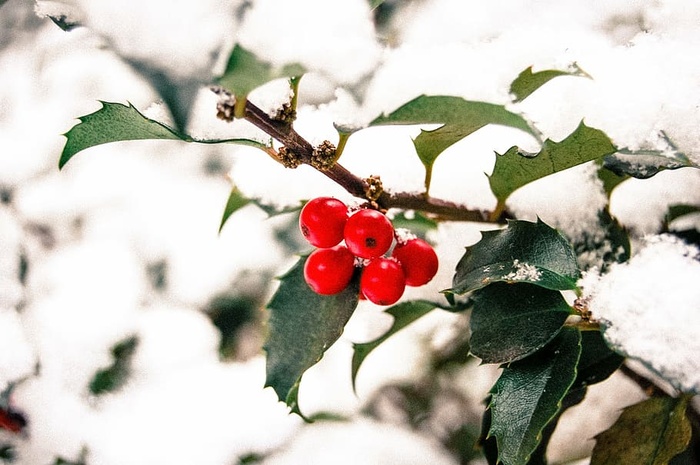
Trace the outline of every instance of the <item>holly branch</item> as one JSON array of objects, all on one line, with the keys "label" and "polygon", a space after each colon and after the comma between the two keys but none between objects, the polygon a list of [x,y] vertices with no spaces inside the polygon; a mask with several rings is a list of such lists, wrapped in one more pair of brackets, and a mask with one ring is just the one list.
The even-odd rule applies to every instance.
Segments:
[{"label": "holly branch", "polygon": [[[441,220],[484,222],[491,222],[489,211],[471,209],[463,205],[419,193],[393,192],[384,189],[377,177],[363,179],[355,175],[333,159],[334,155],[330,154],[331,163],[318,163],[319,150],[295,131],[290,118],[273,118],[247,99],[242,117],[281,143],[283,147],[277,154],[276,160],[291,169],[303,163],[313,167],[345,189],[351,195],[374,202],[381,209],[395,208],[420,211]],[[229,121],[233,119],[234,96],[218,91],[222,97],[217,107],[219,117]],[[503,214],[498,220],[503,220]]]}]

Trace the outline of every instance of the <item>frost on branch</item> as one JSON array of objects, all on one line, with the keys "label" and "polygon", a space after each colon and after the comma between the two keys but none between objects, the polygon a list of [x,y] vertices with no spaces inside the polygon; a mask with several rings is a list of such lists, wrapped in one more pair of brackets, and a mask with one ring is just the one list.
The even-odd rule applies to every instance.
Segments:
[{"label": "frost on branch", "polygon": [[639,360],[683,392],[700,393],[700,361],[697,356],[700,351],[700,339],[698,335],[700,319],[700,250],[669,236],[655,236],[648,239],[638,253],[627,263],[613,266],[609,273],[599,278],[590,273],[583,279],[583,287],[591,297],[589,308],[593,316],[602,323],[605,338],[611,347],[623,354]]}]

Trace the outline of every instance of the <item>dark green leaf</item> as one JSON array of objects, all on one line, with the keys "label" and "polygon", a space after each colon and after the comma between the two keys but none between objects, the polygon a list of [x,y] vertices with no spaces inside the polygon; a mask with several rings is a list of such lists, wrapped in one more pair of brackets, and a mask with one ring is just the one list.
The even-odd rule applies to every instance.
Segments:
[{"label": "dark green leaf", "polygon": [[97,372],[92,379],[89,385],[90,392],[95,395],[100,395],[118,390],[126,383],[131,372],[131,362],[135,353],[138,343],[138,337],[132,336],[115,345],[111,350],[113,361],[110,366]]},{"label": "dark green leaf", "polygon": [[414,141],[415,148],[420,159],[426,169],[426,190],[429,186],[433,164],[438,156],[447,148],[486,125],[495,124],[516,128],[535,136],[534,132],[526,120],[521,116],[506,110],[504,106],[489,103],[474,101],[468,101],[458,97],[446,96],[428,96],[422,95],[405,104],[388,115],[382,115],[371,122],[370,126],[394,124],[441,124],[439,128],[428,131],[422,130]]},{"label": "dark green leaf", "polygon": [[470,322],[472,335],[470,341],[472,354],[482,359],[482,363],[508,363],[524,358],[542,348],[558,334],[570,313],[571,309],[559,292],[524,283],[517,284],[495,283],[478,291],[474,296],[474,307]]},{"label": "dark green leaf", "polygon": [[299,384],[305,371],[319,361],[325,352],[341,335],[345,325],[357,306],[359,293],[359,279],[354,279],[348,287],[340,293],[332,296],[323,296],[315,293],[304,281],[303,269],[306,258],[302,257],[280,280],[280,285],[269,304],[268,338],[264,347],[267,353],[267,370],[266,385],[274,389],[279,399],[291,407],[293,411],[300,414],[297,399]]},{"label": "dark green leaf", "polygon": [[686,215],[698,213],[700,212],[700,205],[678,204],[670,206],[665,218],[665,222],[668,224],[681,217]]},{"label": "dark green leaf", "polygon": [[247,139],[195,139],[188,135],[182,134],[162,123],[144,116],[132,104],[126,105],[119,103],[101,102],[102,108],[93,113],[79,118],[80,122],[68,131],[65,135],[67,140],[59,161],[59,168],[61,168],[77,153],[88,148],[107,143],[120,141],[143,140],[176,140],[209,144],[224,143],[231,143],[265,149],[267,145],[259,141]]},{"label": "dark green leaf", "polygon": [[594,267],[604,274],[612,264],[625,262],[630,258],[631,248],[628,231],[609,213],[608,208],[598,211],[598,227],[585,231],[577,237],[574,246],[575,253],[579,258],[579,265],[583,271]]},{"label": "dark green leaf", "polygon": [[278,68],[269,63],[258,58],[251,52],[237,44],[232,51],[223,75],[218,79],[218,83],[233,93],[237,99],[245,99],[248,94],[254,89],[268,82],[278,78],[299,76],[305,73],[303,66],[295,63]]},{"label": "dark green leaf", "polygon": [[227,201],[219,228],[219,232],[222,230],[226,222],[233,213],[247,205],[252,201],[241,194],[241,193],[234,185]]},{"label": "dark green leaf", "polygon": [[665,143],[665,149],[639,150],[635,150],[621,149],[616,153],[606,156],[603,160],[603,167],[611,171],[619,177],[629,176],[641,179],[646,179],[651,177],[664,170],[672,170],[687,167],[700,168],[697,164],[693,163],[685,154],[680,151],[670,139],[665,132],[661,131],[659,135],[661,140]]},{"label": "dark green leaf", "polygon": [[512,147],[503,155],[497,155],[493,173],[489,178],[491,189],[501,205],[515,190],[529,183],[544,177],[589,161],[614,153],[616,149],[606,134],[599,130],[587,126],[582,122],[574,132],[558,143],[547,139],[539,153],[535,154],[522,151],[516,146]]},{"label": "dark green leaf", "polygon": [[510,88],[510,92],[514,97],[514,101],[518,102],[523,100],[553,78],[561,76],[568,76],[587,77],[591,77],[581,69],[575,63],[570,71],[552,70],[545,70],[534,73],[532,71],[532,67],[529,67],[520,73],[518,77],[513,81]]},{"label": "dark green leaf", "polygon": [[612,171],[604,167],[604,157],[595,161],[599,166],[597,173],[598,178],[602,181],[604,190],[608,197],[609,198],[613,190],[619,185],[623,182],[631,178],[631,176],[627,175],[617,175]]},{"label": "dark green leaf", "polygon": [[571,388],[562,401],[562,405],[559,411],[543,430],[540,442],[528,461],[526,465],[548,465],[547,456],[547,450],[553,434],[563,413],[569,408],[579,404],[583,401],[587,392],[587,387],[576,389]]},{"label": "dark green leaf", "polygon": [[536,354],[506,366],[491,392],[492,397],[489,407],[492,417],[489,435],[496,438],[499,461],[505,465],[525,465],[540,443],[543,430],[556,415],[562,406],[562,402],[576,376],[576,366],[581,351],[579,330],[565,327],[554,340],[541,351]]},{"label": "dark green leaf", "polygon": [[608,430],[596,436],[596,441],[591,460],[591,465],[615,465],[624,464],[647,465],[667,465],[672,458],[685,450],[691,438],[691,426],[685,414],[689,398],[652,397],[642,402],[625,408],[615,424]]},{"label": "dark green leaf", "polygon": [[483,232],[481,241],[468,248],[458,263],[453,281],[453,287],[448,292],[461,294],[481,288],[493,282],[528,282],[546,288],[556,290],[575,289],[579,273],[575,253],[566,239],[557,231],[539,220],[535,223],[516,220],[508,222],[508,228],[501,230]]},{"label": "dark green leaf", "polygon": [[582,339],[581,343],[582,347],[581,355],[577,369],[578,373],[574,385],[576,387],[587,386],[598,383],[606,379],[619,368],[624,360],[624,358],[611,350],[605,342],[600,332],[596,331],[584,331],[582,334]]},{"label": "dark green leaf", "polygon": [[48,15],[49,19],[57,26],[63,31],[68,32],[78,27],[82,25],[81,24],[70,19],[65,15]]},{"label": "dark green leaf", "polygon": [[354,389],[357,374],[361,365],[366,358],[373,350],[390,337],[408,325],[436,308],[436,304],[426,301],[412,301],[400,303],[384,311],[394,318],[392,326],[385,334],[371,342],[353,344],[354,352],[352,360],[352,381]]}]

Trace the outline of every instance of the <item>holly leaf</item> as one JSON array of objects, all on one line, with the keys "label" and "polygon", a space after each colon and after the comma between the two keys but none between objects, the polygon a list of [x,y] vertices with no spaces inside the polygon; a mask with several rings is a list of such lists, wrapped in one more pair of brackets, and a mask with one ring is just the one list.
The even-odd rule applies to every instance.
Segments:
[{"label": "holly leaf", "polygon": [[233,93],[237,100],[245,100],[246,96],[254,89],[268,82],[279,78],[300,76],[306,72],[302,65],[296,63],[290,64],[280,67],[276,67],[271,63],[260,59],[251,52],[245,49],[239,45],[235,45],[230,55],[223,75],[218,78],[219,84]]},{"label": "holly leaf", "polygon": [[576,367],[581,351],[579,330],[565,327],[550,344],[536,354],[506,366],[491,391],[491,400],[488,408],[491,410],[491,423],[488,436],[496,439],[499,461],[505,465],[525,465],[541,441],[543,428],[556,416],[562,405],[563,400],[576,377]]},{"label": "holly leaf", "polygon": [[250,146],[265,150],[269,145],[259,141],[248,139],[197,139],[179,132],[165,124],[142,115],[132,104],[125,104],[100,101],[102,108],[93,113],[80,117],[80,122],[64,134],[67,139],[59,161],[60,169],[77,153],[88,148],[111,142],[141,140],[177,140],[188,142],[211,144],[228,143]]},{"label": "holly leaf", "polygon": [[682,153],[678,152],[654,151],[637,151],[639,152],[620,153],[616,153],[606,156],[603,160],[603,167],[611,172],[619,178],[623,178],[627,176],[639,179],[647,179],[665,170],[672,170],[689,167],[700,168]]},{"label": "holly leaf", "polygon": [[506,110],[505,106],[476,101],[469,101],[458,97],[448,96],[430,96],[422,95],[410,101],[389,114],[380,116],[371,122],[370,126],[394,124],[412,125],[419,124],[438,124],[442,126],[432,130],[423,130],[413,141],[418,155],[426,170],[425,186],[427,192],[429,188],[433,165],[438,156],[450,146],[488,124],[495,124],[519,129],[537,137],[527,121],[521,116]]},{"label": "holly leaf", "polygon": [[559,292],[543,288],[535,285],[523,283],[515,284],[495,283],[478,291],[474,296],[474,306],[470,320],[471,336],[470,342],[472,354],[482,359],[482,363],[510,363],[528,356],[541,349],[558,334],[572,310]]},{"label": "holly leaf", "polygon": [[393,317],[394,320],[392,325],[387,332],[378,338],[370,342],[353,344],[352,373],[352,381],[353,389],[355,388],[356,378],[360,367],[368,355],[375,349],[390,337],[413,322],[436,308],[437,304],[427,301],[414,301],[404,302],[386,309],[385,312]]},{"label": "holly leaf", "polygon": [[574,63],[570,71],[554,70],[545,70],[533,73],[531,66],[521,72],[515,80],[511,83],[510,92],[514,97],[513,102],[519,102],[523,100],[533,93],[543,85],[555,78],[561,76],[569,76],[584,77],[591,78],[589,75]]},{"label": "holly leaf", "polygon": [[665,465],[674,457],[685,450],[691,438],[691,425],[685,414],[689,398],[654,397],[625,408],[619,418],[611,428],[597,436],[591,459],[591,465],[616,465],[620,464]]},{"label": "holly leaf", "polygon": [[222,230],[229,217],[238,210],[251,203],[251,199],[247,198],[241,193],[239,189],[234,186],[232,189],[226,204],[220,225],[219,232]]},{"label": "holly leaf", "polygon": [[482,239],[476,244],[468,248],[457,265],[451,289],[445,291],[455,294],[463,294],[486,286],[494,282],[527,282],[549,289],[556,290],[575,289],[580,274],[575,253],[569,243],[561,234],[538,219],[535,223],[518,220],[509,220],[507,229],[482,232]]},{"label": "holly leaf", "polygon": [[582,349],[581,355],[577,369],[577,376],[574,385],[578,388],[592,385],[603,381],[613,374],[621,365],[624,361],[624,357],[612,351],[605,342],[601,333],[597,331],[583,331],[581,343]]},{"label": "holly leaf", "polygon": [[357,306],[359,293],[359,280],[356,276],[348,287],[338,294],[330,296],[317,295],[306,283],[303,276],[303,268],[307,257],[302,257],[287,273],[280,278],[280,285],[267,306],[269,310],[268,335],[264,348],[267,353],[266,386],[272,387],[280,400],[285,402],[294,412],[301,415],[297,398],[300,381],[305,371],[319,361],[325,352],[341,335],[346,324]]},{"label": "holly leaf", "polygon": [[586,126],[582,121],[574,132],[558,143],[548,139],[544,142],[541,150],[537,154],[525,152],[516,146],[511,147],[507,152],[501,155],[497,154],[495,166],[489,181],[492,191],[501,205],[517,189],[529,183],[544,177],[589,161],[594,160],[613,153],[617,150],[608,137],[603,131]]},{"label": "holly leaf", "polygon": [[100,395],[116,391],[126,383],[131,372],[131,362],[138,346],[138,338],[135,336],[131,336],[116,344],[111,350],[113,361],[109,367],[99,370],[93,377],[89,385],[90,394]]}]

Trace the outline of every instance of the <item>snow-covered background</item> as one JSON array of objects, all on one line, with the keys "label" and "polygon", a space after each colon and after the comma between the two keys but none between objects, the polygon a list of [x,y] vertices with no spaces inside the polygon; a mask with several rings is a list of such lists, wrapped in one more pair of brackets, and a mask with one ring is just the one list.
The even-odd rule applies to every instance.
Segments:
[{"label": "snow-covered background", "polygon": [[[302,250],[287,217],[270,218],[252,205],[235,213],[220,234],[216,234],[232,181],[245,194],[279,206],[326,194],[353,201],[336,186],[311,169],[286,170],[255,149],[170,142],[118,142],[80,153],[59,173],[57,164],[64,142],[77,117],[99,109],[98,101],[130,102],[150,115],[164,115],[153,75],[180,85],[183,105],[192,105],[188,131],[197,136],[259,135],[239,122],[231,125],[215,119],[215,96],[205,88],[236,42],[277,65],[301,62],[309,72],[301,81],[297,130],[313,144],[325,139],[336,141],[333,123],[361,124],[421,94],[443,94],[507,105],[526,114],[548,138],[561,140],[581,122],[604,130],[620,148],[662,149],[661,130],[696,163],[700,163],[700,4],[691,0],[515,0],[508,2],[440,0],[389,1],[373,12],[366,0],[9,0],[0,6],[0,392],[12,385],[10,404],[29,421],[22,436],[0,430],[0,444],[13,446],[16,464],[50,464],[57,458],[103,465],[237,464],[243,456],[265,464],[458,464],[444,446],[450,432],[465,424],[479,425],[478,409],[496,374],[488,368],[467,366],[442,382],[429,425],[412,429],[387,385],[424,382],[432,350],[464,327],[463,318],[451,314],[433,314],[377,349],[360,371],[356,396],[350,388],[351,343],[372,339],[387,327],[388,319],[371,304],[361,303],[342,339],[305,376],[299,398],[307,415],[325,411],[351,420],[307,425],[290,415],[264,383],[263,308],[281,274]],[[584,281],[602,318],[627,339],[647,341],[645,310],[680,337],[655,338],[652,347],[627,346],[630,356],[664,358],[654,367],[663,374],[681,373],[677,385],[698,390],[698,250],[658,236],[670,204],[700,205],[700,170],[666,171],[647,181],[628,180],[612,193],[611,211],[633,234],[633,253],[643,252],[605,277],[591,272]],[[592,165],[584,165],[525,186],[509,199],[509,208],[524,220],[538,216],[573,238],[596,232],[597,212],[607,201]],[[512,130],[487,127],[447,150],[435,164],[431,194],[476,208],[494,208],[485,175],[492,170],[495,153],[534,142]],[[386,187],[395,191],[419,191],[424,177],[410,138],[418,128],[370,128],[351,136],[341,163],[359,176],[380,175]],[[406,298],[431,295],[447,286],[464,247],[477,241],[485,225],[443,223],[431,237],[441,257],[441,270],[431,285],[407,293]],[[623,379],[612,378],[606,392],[591,389],[584,440],[610,424],[609,413],[642,395]],[[87,389],[96,372],[112,363],[111,348],[130,337],[138,338],[128,383],[113,393],[96,396]],[[509,83],[528,65],[536,70],[568,67],[574,62],[592,76],[556,78],[526,100],[515,106],[508,94]],[[248,316],[224,360],[219,349],[221,337],[210,316],[217,301],[248,302]],[[592,441],[582,441],[575,408],[566,415],[572,426],[554,439],[553,459],[585,458]],[[249,98],[269,111],[289,94],[284,81],[258,88]],[[64,33],[47,16],[82,24]],[[615,324],[634,316],[636,325],[616,328]],[[682,227],[698,229],[697,217]]]}]

